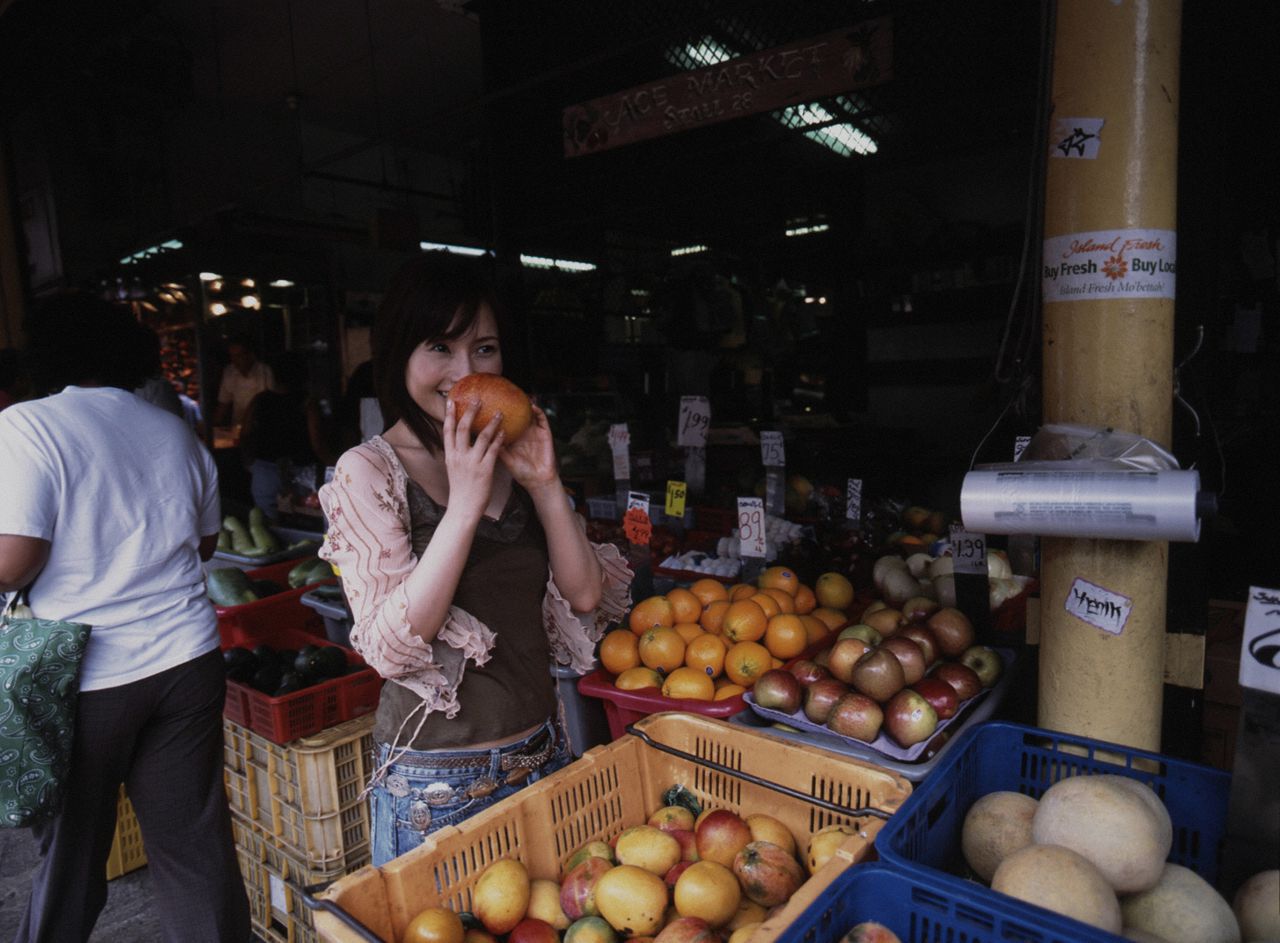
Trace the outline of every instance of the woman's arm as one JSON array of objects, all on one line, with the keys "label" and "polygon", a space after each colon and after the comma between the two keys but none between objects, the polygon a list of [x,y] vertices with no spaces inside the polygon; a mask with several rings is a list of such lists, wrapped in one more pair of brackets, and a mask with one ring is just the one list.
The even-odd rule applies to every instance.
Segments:
[{"label": "woman's arm", "polygon": [[503,450],[502,459],[516,480],[530,494],[547,538],[551,569],[556,587],[575,612],[586,613],[594,609],[600,601],[602,572],[598,559],[570,507],[559,476],[553,441],[546,414],[535,405],[533,411],[534,420],[529,430],[514,443]]}]

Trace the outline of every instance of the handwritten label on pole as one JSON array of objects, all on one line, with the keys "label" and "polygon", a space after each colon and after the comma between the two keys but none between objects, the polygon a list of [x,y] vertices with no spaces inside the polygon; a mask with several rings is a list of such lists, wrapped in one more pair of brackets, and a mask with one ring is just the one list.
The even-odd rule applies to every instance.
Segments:
[{"label": "handwritten label on pole", "polygon": [[1099,118],[1079,118],[1064,117],[1055,119],[1050,140],[1050,157],[1060,159],[1083,159],[1092,160],[1097,158],[1101,144],[1101,130],[1106,120]]},{"label": "handwritten label on pole", "polygon": [[762,431],[760,434],[761,444],[762,464],[766,467],[785,467],[785,449],[782,431]]},{"label": "handwritten label on pole", "polygon": [[706,447],[710,422],[710,405],[707,397],[697,396],[681,396],[678,425],[677,445],[688,447]]},{"label": "handwritten label on pole", "polygon": [[1280,589],[1267,589],[1259,587],[1250,587],[1246,611],[1240,660],[1239,683],[1243,687],[1280,694]]},{"label": "handwritten label on pole", "polygon": [[629,429],[626,423],[611,425],[608,434],[608,442],[612,453],[614,478],[619,481],[630,480]]},{"label": "handwritten label on pole", "polygon": [[666,484],[666,491],[664,509],[665,514],[669,517],[681,520],[684,516],[687,491],[686,483],[681,481],[668,480]]},{"label": "handwritten label on pole", "polygon": [[1069,588],[1064,605],[1066,611],[1087,624],[1114,635],[1121,635],[1132,608],[1132,599],[1077,577]]},{"label": "handwritten label on pole", "polygon": [[862,493],[863,483],[862,479],[849,478],[847,483],[846,500],[846,518],[856,522],[860,521],[862,516]]},{"label": "handwritten label on pole", "polygon": [[764,505],[762,499],[753,497],[739,497],[737,501],[738,515],[738,533],[740,544],[740,553],[742,557],[765,558],[767,549]]},{"label": "handwritten label on pole", "polygon": [[953,525],[950,531],[950,541],[954,572],[958,574],[967,574],[987,576],[987,550],[985,535],[968,532],[958,525]]},{"label": "handwritten label on pole", "polygon": [[624,533],[630,543],[638,545],[647,545],[651,542],[652,530],[651,519],[649,513],[649,496],[643,492],[628,492],[627,499],[627,507],[623,521]]}]

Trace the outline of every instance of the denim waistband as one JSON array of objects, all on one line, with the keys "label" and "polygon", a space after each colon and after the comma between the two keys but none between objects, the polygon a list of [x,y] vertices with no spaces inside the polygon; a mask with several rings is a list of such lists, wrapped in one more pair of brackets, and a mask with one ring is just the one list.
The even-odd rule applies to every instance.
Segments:
[{"label": "denim waistband", "polygon": [[[553,719],[548,719],[534,731],[525,737],[502,746],[471,749],[422,751],[396,748],[393,763],[398,766],[414,766],[437,769],[478,767],[485,765],[493,758],[549,750],[554,747],[556,726]],[[390,744],[378,743],[380,757],[386,757],[391,752]]]}]

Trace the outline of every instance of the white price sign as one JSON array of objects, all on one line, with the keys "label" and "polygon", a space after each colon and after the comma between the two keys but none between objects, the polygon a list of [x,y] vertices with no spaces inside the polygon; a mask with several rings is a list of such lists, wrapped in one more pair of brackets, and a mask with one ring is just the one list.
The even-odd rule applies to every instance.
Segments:
[{"label": "white price sign", "polygon": [[762,431],[760,435],[761,441],[762,464],[767,467],[785,467],[785,452],[783,434],[779,431]]},{"label": "white price sign", "polygon": [[623,481],[630,480],[629,429],[626,423],[611,425],[607,437],[612,454],[614,475],[615,480]]},{"label": "white price sign", "polygon": [[951,528],[950,534],[951,550],[954,561],[954,573],[987,576],[987,548],[984,535],[966,532],[961,526],[956,525]]},{"label": "white price sign", "polygon": [[846,504],[846,518],[855,521],[860,521],[862,514],[862,494],[863,480],[851,478],[847,481]]},{"label": "white price sign", "polygon": [[739,497],[737,501],[738,513],[738,528],[740,544],[740,553],[742,557],[765,558],[767,550],[764,505],[762,499],[753,497]]},{"label": "white price sign", "polygon": [[629,491],[627,497],[627,510],[638,509],[644,511],[647,516],[653,517],[650,513],[650,499],[648,494],[644,492],[639,492]]},{"label": "white price sign", "polygon": [[706,447],[710,422],[710,407],[708,398],[700,396],[681,396],[678,426],[677,446]]},{"label": "white price sign", "polygon": [[1249,590],[1240,660],[1239,682],[1241,686],[1280,695],[1280,590],[1251,586]]}]

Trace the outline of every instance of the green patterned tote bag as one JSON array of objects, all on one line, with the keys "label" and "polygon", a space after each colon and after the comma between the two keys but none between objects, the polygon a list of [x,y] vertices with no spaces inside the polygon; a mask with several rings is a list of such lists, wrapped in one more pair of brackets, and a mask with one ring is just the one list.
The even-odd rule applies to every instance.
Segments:
[{"label": "green patterned tote bag", "polygon": [[35,618],[27,607],[25,591],[14,595],[0,620],[0,827],[25,827],[57,813],[64,781],[71,763],[80,667],[90,634],[89,625]]}]

